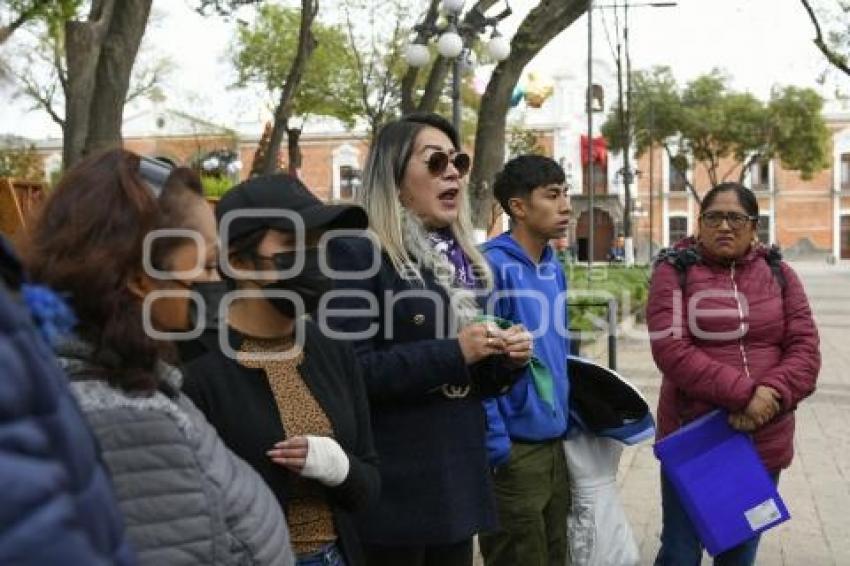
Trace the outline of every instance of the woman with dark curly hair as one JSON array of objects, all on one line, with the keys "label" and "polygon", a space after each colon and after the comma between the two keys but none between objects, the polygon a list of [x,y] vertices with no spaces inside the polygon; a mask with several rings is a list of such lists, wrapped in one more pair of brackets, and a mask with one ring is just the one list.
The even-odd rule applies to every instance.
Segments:
[{"label": "woman with dark curly hair", "polygon": [[180,390],[183,375],[167,361],[175,358],[169,338],[190,328],[206,326],[222,290],[217,268],[216,224],[196,174],[189,170],[171,168],[118,148],[92,157],[67,172],[47,201],[31,236],[27,257],[33,279],[66,296],[78,316],[77,336],[58,345],[59,362],[70,378],[73,391],[100,444],[132,542],[142,564],[293,564],[285,519],[261,478],[245,463],[227,449],[202,414]]}]

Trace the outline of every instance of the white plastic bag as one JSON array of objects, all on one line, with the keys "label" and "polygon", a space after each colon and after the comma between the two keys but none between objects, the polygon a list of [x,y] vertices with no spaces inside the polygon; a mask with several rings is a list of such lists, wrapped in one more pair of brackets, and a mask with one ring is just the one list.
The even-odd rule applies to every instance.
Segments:
[{"label": "white plastic bag", "polygon": [[616,476],[623,446],[619,441],[581,432],[572,435],[564,444],[572,492],[572,503],[568,521],[568,536],[572,566],[637,566],[640,560],[639,551],[619,497]]}]

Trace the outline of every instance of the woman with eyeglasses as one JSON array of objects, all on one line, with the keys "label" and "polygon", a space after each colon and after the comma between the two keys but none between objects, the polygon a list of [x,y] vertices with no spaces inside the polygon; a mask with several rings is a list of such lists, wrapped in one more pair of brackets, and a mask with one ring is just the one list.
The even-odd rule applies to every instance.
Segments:
[{"label": "woman with eyeglasses", "polygon": [[412,565],[469,566],[472,562],[472,536],[495,527],[495,512],[485,446],[485,420],[480,396],[506,392],[525,360],[517,357],[528,351],[524,330],[516,326],[506,330],[481,320],[475,295],[488,292],[492,278],[472,239],[464,178],[469,171],[470,157],[461,151],[457,132],[444,118],[433,114],[413,114],[382,127],[367,157],[361,201],[369,216],[372,238],[335,239],[331,247],[332,266],[336,271],[336,294],[325,313],[329,332],[353,342],[365,375],[383,489],[379,502],[358,517],[368,565]]},{"label": "woman with eyeglasses", "polygon": [[[756,196],[739,183],[724,183],[711,189],[702,199],[697,233],[659,254],[651,283],[647,313],[653,356],[663,378],[657,414],[659,438],[663,438],[698,417],[717,408],[728,410],[731,427],[752,434],[757,450],[770,475],[777,481],[781,470],[790,466],[793,453],[794,414],[797,404],[813,392],[820,366],[819,338],[803,286],[792,268],[782,260],[777,249],[761,244],[757,238],[759,210]],[[660,548],[655,565],[700,565],[703,547],[672,486],[662,475],[662,500],[663,522]],[[759,541],[758,537],[716,556],[715,565],[753,565]]]},{"label": "woman with eyeglasses", "polygon": [[204,416],[181,390],[182,374],[173,364],[177,356],[169,341],[176,334],[208,326],[208,317],[199,314],[216,312],[223,288],[217,269],[218,248],[215,221],[196,174],[187,168],[171,169],[118,148],[92,157],[67,171],[50,196],[32,232],[26,256],[33,279],[66,296],[78,319],[75,336],[57,345],[57,355],[82,410],[97,439],[125,521],[128,536],[141,564],[156,565],[238,564],[291,565],[294,561],[284,516],[262,479],[248,464],[229,451]]}]

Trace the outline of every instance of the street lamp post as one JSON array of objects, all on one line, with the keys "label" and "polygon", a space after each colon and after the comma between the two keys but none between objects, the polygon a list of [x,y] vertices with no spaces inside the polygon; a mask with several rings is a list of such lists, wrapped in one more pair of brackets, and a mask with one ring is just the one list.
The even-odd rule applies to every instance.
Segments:
[{"label": "street lamp post", "polygon": [[[625,54],[626,79],[625,100],[623,90],[623,75],[619,29],[617,33],[616,61],[618,84],[619,114],[621,129],[623,136],[623,166],[622,175],[624,186],[624,218],[623,225],[626,250],[626,265],[634,264],[634,249],[632,217],[631,187],[634,176],[630,162],[631,137],[632,133],[630,108],[631,104],[631,68],[629,46],[628,21],[628,11],[630,7],[642,7],[661,8],[677,6],[677,2],[647,2],[631,3],[625,0],[621,3],[617,2],[609,5],[598,5],[597,8],[624,8],[623,47]],[[652,174],[650,174],[650,258],[652,241]],[[652,172],[652,162],[649,168]]]},{"label": "street lamp post", "polygon": [[511,15],[512,10],[505,0],[506,9],[494,17],[486,17],[476,5],[462,21],[460,15],[464,7],[464,0],[443,0],[442,5],[447,21],[443,26],[424,24],[417,24],[413,29],[419,34],[417,40],[408,45],[405,55],[406,62],[412,67],[423,67],[430,61],[430,55],[425,42],[438,35],[437,48],[440,55],[447,59],[452,59],[452,122],[455,129],[460,133],[461,125],[461,79],[462,65],[465,58],[469,57],[473,43],[479,34],[485,32],[489,26],[493,29],[487,46],[488,54],[497,62],[505,60],[510,54],[510,42],[498,32],[497,26],[500,21]]},{"label": "street lamp post", "polygon": [[594,258],[595,235],[594,202],[595,184],[593,146],[593,76],[592,72],[593,34],[592,18],[594,7],[593,0],[588,0],[588,48],[587,71],[588,83],[586,97],[587,119],[587,139],[588,173],[587,177],[588,183],[588,221],[588,247],[587,254],[588,266],[587,275],[589,280],[592,274],[592,265]]}]

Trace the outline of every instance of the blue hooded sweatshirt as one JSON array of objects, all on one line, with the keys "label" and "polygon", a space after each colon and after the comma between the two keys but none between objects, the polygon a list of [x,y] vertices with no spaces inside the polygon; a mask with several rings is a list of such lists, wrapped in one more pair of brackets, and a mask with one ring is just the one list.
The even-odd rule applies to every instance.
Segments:
[{"label": "blue hooded sweatshirt", "polygon": [[541,397],[542,389],[535,382],[530,366],[506,395],[484,401],[487,418],[487,448],[491,466],[498,466],[507,462],[510,452],[511,440],[526,442],[541,442],[563,437],[567,433],[569,386],[566,363],[569,350],[568,325],[566,303],[566,276],[551,247],[546,246],[539,264],[532,261],[524,250],[508,232],[483,244],[482,250],[493,271],[494,290],[484,310],[489,314],[525,326],[534,336],[534,357],[544,364],[553,381],[554,398],[552,403]]}]

